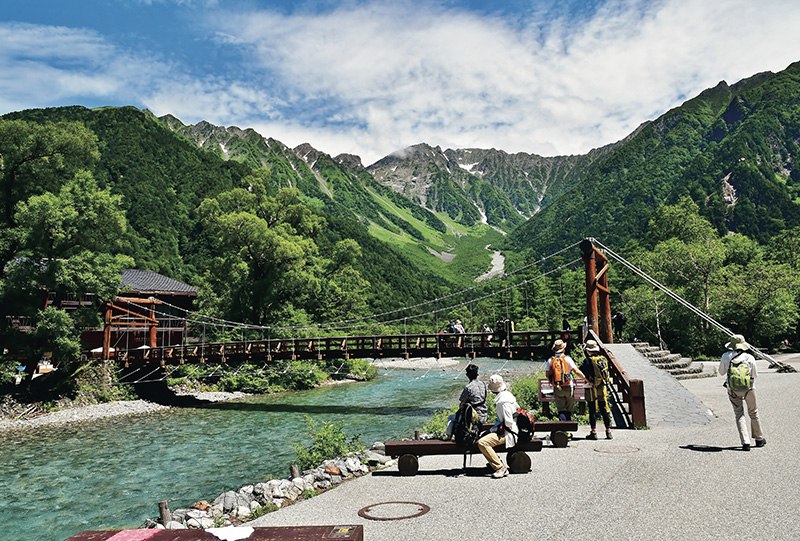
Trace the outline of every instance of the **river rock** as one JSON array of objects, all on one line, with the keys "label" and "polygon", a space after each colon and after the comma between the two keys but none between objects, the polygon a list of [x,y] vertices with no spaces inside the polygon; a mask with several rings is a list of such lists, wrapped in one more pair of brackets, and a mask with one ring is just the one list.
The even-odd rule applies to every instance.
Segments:
[{"label": "river rock", "polygon": [[376,452],[384,453],[385,455],[385,444],[382,442],[376,442],[378,441],[374,442],[370,449],[371,451]]},{"label": "river rock", "polygon": [[203,529],[210,528],[214,527],[214,520],[209,517],[200,517],[196,518],[191,518],[187,520],[186,526],[190,529]]},{"label": "river rock", "polygon": [[183,529],[187,529],[187,528],[183,523],[179,522],[173,520],[173,521],[168,522],[165,526],[166,529],[170,530]]}]

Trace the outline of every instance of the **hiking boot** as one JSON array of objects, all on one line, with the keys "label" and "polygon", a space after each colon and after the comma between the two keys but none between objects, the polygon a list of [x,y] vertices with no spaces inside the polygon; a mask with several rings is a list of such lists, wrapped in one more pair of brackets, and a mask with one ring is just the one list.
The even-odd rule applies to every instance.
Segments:
[{"label": "hiking boot", "polygon": [[742,450],[745,451],[750,451],[751,447],[752,446],[748,443],[744,444],[743,443]]},{"label": "hiking boot", "polygon": [[606,439],[610,440],[613,439],[613,436],[610,430],[606,430]]},{"label": "hiking boot", "polygon": [[755,440],[755,446],[758,447],[764,447],[766,444],[766,439]]},{"label": "hiking boot", "polygon": [[598,440],[597,433],[593,431],[585,438],[588,440]]},{"label": "hiking boot", "polygon": [[493,478],[501,478],[509,475],[509,471],[506,467],[502,467],[491,474],[492,479]]}]

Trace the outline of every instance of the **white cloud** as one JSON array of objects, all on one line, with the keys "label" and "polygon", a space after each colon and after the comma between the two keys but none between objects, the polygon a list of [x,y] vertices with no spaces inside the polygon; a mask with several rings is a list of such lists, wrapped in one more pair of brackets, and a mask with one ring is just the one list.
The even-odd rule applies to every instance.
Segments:
[{"label": "white cloud", "polygon": [[[541,153],[581,153],[624,137],[644,121],[652,118],[725,78],[730,84],[760,71],[782,69],[797,58],[800,33],[793,31],[800,19],[800,6],[787,2],[714,1],[668,0],[658,3],[611,1],[582,22],[529,20],[523,26],[494,17],[480,17],[461,10],[381,2],[346,6],[325,14],[287,15],[266,11],[217,18],[226,41],[246,49],[264,78],[263,84],[293,97],[295,120],[308,128],[309,140],[320,130],[339,141],[351,136],[350,152],[360,152],[368,163],[401,146],[422,141],[440,145],[492,147]],[[329,118],[342,119],[347,126],[325,127]]]},{"label": "white cloud", "polygon": [[193,6],[196,15],[206,12],[206,35],[194,34],[199,41],[216,36],[220,53],[213,75],[178,62],[175,51],[131,51],[97,30],[0,22],[0,111],[74,103],[131,104],[149,108],[159,115],[171,113],[189,124],[205,119],[212,123],[252,127],[293,147],[305,141],[330,154],[356,153],[368,164],[400,148],[420,142],[454,148],[489,147],[547,155],[577,153],[622,139],[639,125],[724,79],[731,83],[764,70],[779,71],[800,57],[800,5],[794,1],[694,0],[609,0],[587,16],[551,18],[542,10],[510,20],[430,3],[375,1],[345,3],[321,13],[263,10],[235,13],[228,7],[206,10],[213,2],[177,2]]}]

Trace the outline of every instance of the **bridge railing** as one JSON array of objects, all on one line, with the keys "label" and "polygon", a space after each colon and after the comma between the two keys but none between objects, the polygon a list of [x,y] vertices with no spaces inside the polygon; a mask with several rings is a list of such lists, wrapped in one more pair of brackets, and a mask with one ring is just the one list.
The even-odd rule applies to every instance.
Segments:
[{"label": "bridge railing", "polygon": [[596,334],[590,330],[588,337],[595,340],[599,344],[605,355],[609,360],[609,371],[612,385],[626,409],[623,413],[629,417],[634,428],[643,428],[647,426],[644,389],[644,382],[639,379],[631,379],[628,374],[610,350],[608,350]]},{"label": "bridge railing", "polygon": [[245,361],[268,362],[272,360],[374,358],[397,357],[406,358],[457,356],[475,357],[484,356],[513,358],[532,357],[537,354],[546,354],[554,340],[572,331],[537,331],[514,332],[504,337],[494,334],[490,341],[488,335],[479,333],[447,334],[449,333],[290,338],[247,341],[235,341],[161,346],[153,348],[143,347],[115,352],[114,357],[118,362],[129,364],[149,364],[153,363],[170,364]]}]

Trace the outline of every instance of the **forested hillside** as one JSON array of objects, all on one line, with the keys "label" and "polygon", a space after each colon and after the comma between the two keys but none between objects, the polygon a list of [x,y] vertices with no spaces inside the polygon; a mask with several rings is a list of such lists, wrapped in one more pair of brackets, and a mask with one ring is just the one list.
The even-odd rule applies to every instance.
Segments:
[{"label": "forested hillside", "polygon": [[[301,238],[313,240],[300,264],[307,266],[306,306],[298,306],[303,284],[295,284],[294,305],[277,302],[271,315],[257,317],[261,323],[291,323],[292,309],[316,310],[318,319],[326,308],[333,314],[345,306],[333,311],[325,302],[312,266],[320,265],[318,272],[326,276],[343,265],[356,271],[351,284],[335,286],[362,297],[357,311],[382,311],[388,306],[396,307],[441,295],[451,287],[450,282],[439,274],[421,270],[413,260],[368,233],[363,215],[378,220],[390,213],[365,206],[351,191],[365,190],[352,174],[324,154],[314,157],[324,176],[314,171],[277,141],[254,137],[244,143],[263,148],[262,162],[229,160],[201,148],[173,132],[151,114],[130,107],[89,110],[79,106],[25,111],[4,116],[0,121],[24,130],[29,125],[31,133],[4,141],[10,148],[17,144],[25,151],[25,137],[34,141],[36,125],[55,137],[61,126],[84,125],[95,138],[96,159],[80,161],[101,188],[106,188],[116,199],[127,224],[111,251],[131,257],[130,265],[155,271],[206,288],[206,308],[229,306],[217,315],[236,315],[250,321],[251,314],[233,309],[233,298],[226,306],[218,289],[238,282],[243,296],[255,283],[245,284],[249,278],[226,276],[222,269],[239,269],[241,265],[259,267],[240,253],[246,246],[222,240],[213,223],[228,212],[220,197],[241,197],[239,190],[253,191],[254,182],[263,182],[264,199],[275,198],[281,188],[291,188],[282,201],[320,219],[318,223],[294,239],[302,245]],[[444,230],[443,224],[431,214],[399,198],[389,190],[374,183],[373,189],[408,209],[409,216],[419,216],[419,222]],[[62,179],[52,184],[31,182],[33,195],[59,188]],[[203,215],[200,206],[206,199],[218,200],[220,212]],[[407,221],[397,225],[387,218],[381,225],[402,234]],[[38,252],[32,247],[21,247],[13,256],[33,256]],[[12,207],[25,200],[21,193],[3,200]],[[45,146],[50,144],[44,139],[30,144]],[[265,202],[253,202],[253,213]],[[252,178],[252,165],[259,174]],[[3,155],[8,164],[10,152]],[[275,281],[282,277],[276,270]],[[426,252],[429,260],[437,259]]]},{"label": "forested hillside", "polygon": [[765,243],[783,230],[800,226],[800,171],[795,163],[800,150],[800,64],[794,64],[779,74],[761,74],[731,86],[723,82],[645,126],[626,143],[612,151],[605,159],[592,164],[580,182],[510,236],[507,247],[530,254],[550,251],[570,240],[593,236],[621,248],[630,242],[652,245],[646,237],[647,225],[659,205],[676,203],[687,195],[699,205],[701,215],[709,220],[720,233],[739,232]]}]

